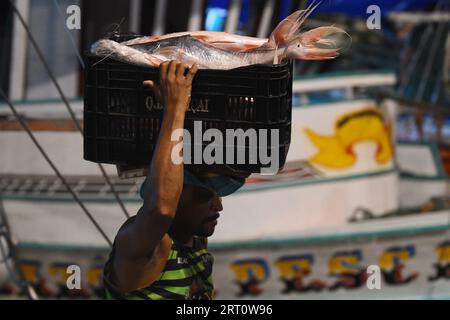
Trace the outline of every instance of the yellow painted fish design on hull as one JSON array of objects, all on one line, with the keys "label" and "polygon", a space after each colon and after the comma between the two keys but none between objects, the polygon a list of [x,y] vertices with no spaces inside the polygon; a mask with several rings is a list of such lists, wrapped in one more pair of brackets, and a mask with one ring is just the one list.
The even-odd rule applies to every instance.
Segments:
[{"label": "yellow painted fish design on hull", "polygon": [[378,164],[383,164],[392,159],[393,153],[393,147],[391,141],[391,128],[385,124],[383,116],[380,112],[375,109],[369,108],[363,110],[351,113],[343,116],[336,121],[335,128],[335,134],[331,136],[322,135],[314,132],[310,129],[305,129],[307,135],[311,142],[317,147],[318,151],[310,160],[312,163],[333,169],[344,169],[352,167],[356,163],[357,158],[353,151],[353,146],[361,142],[371,141],[377,144],[376,160]]}]

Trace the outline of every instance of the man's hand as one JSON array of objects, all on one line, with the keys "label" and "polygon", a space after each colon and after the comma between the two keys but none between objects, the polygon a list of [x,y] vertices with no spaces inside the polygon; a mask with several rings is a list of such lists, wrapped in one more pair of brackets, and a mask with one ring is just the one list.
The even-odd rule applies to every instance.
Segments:
[{"label": "man's hand", "polygon": [[188,108],[190,102],[193,78],[197,72],[198,68],[197,64],[194,64],[191,68],[186,64],[174,60],[170,61],[167,61],[161,64],[159,73],[160,79],[158,85],[153,81],[144,81],[144,85],[152,90],[159,102],[165,106],[166,112],[174,114],[180,110],[185,112]]}]

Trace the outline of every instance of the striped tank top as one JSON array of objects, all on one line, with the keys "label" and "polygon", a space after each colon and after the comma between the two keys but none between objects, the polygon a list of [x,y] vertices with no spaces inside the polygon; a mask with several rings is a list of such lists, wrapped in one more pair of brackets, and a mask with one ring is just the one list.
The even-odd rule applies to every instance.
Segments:
[{"label": "striped tank top", "polygon": [[207,250],[206,239],[197,237],[194,237],[194,242],[192,247],[187,247],[178,244],[172,239],[172,245],[167,262],[163,270],[155,281],[148,287],[130,292],[126,294],[120,294],[116,288],[110,280],[115,245],[113,248],[109,258],[104,268],[103,279],[106,299],[147,300],[211,300],[213,296],[212,268],[213,262],[213,257]]}]

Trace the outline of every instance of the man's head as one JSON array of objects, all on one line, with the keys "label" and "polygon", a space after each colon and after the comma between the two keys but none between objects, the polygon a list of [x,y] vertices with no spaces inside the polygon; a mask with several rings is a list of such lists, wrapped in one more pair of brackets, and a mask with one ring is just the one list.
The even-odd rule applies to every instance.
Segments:
[{"label": "man's head", "polygon": [[[169,233],[175,233],[187,235],[195,235],[203,237],[208,237],[212,235],[220,215],[219,212],[223,210],[221,197],[229,195],[237,191],[245,182],[245,177],[234,177],[223,175],[207,173],[199,174],[194,174],[185,169],[183,179],[184,183],[183,188],[178,205],[176,215]],[[144,182],[141,188],[141,197],[143,198],[146,183]]]},{"label": "man's head", "polygon": [[179,201],[176,215],[171,228],[171,231],[176,231],[183,230],[181,232],[202,237],[210,237],[214,232],[220,213],[223,209],[222,204],[222,199],[214,192],[208,189],[189,184],[185,184]]},{"label": "man's head", "polygon": [[211,236],[214,232],[217,221],[220,215],[219,212],[223,210],[221,196],[226,196],[235,192],[244,184],[245,179],[240,178],[208,173],[198,174],[194,174],[188,170],[184,170],[184,184],[183,189],[178,206],[176,215],[171,230],[180,230],[181,227],[183,232],[198,236],[205,237]]}]

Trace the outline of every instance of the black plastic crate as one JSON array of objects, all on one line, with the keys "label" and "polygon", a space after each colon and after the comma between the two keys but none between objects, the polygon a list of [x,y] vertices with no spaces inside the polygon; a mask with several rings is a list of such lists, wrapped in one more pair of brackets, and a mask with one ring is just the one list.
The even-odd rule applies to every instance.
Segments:
[{"label": "black plastic crate", "polygon": [[[114,164],[121,166],[149,165],[156,144],[163,114],[162,108],[156,101],[151,91],[142,85],[143,80],[158,80],[158,68],[133,66],[110,59],[103,59],[87,54],[86,59],[85,95],[84,102],[84,159],[95,162]],[[279,129],[279,168],[283,167],[290,144],[291,132],[292,90],[292,70],[294,64],[290,61],[279,65],[256,65],[230,70],[199,70],[194,80],[193,85],[191,104],[186,114],[185,128],[192,134],[194,121],[202,121],[203,129],[214,128],[221,131],[225,140],[225,129]],[[246,154],[247,164],[226,164],[213,165],[203,164],[186,165],[195,170],[228,171],[260,172],[263,165],[259,162],[250,165]],[[248,153],[252,147],[248,143],[235,148],[243,148]],[[270,143],[266,148],[270,150],[274,147]],[[209,143],[203,143],[203,148]]]}]

